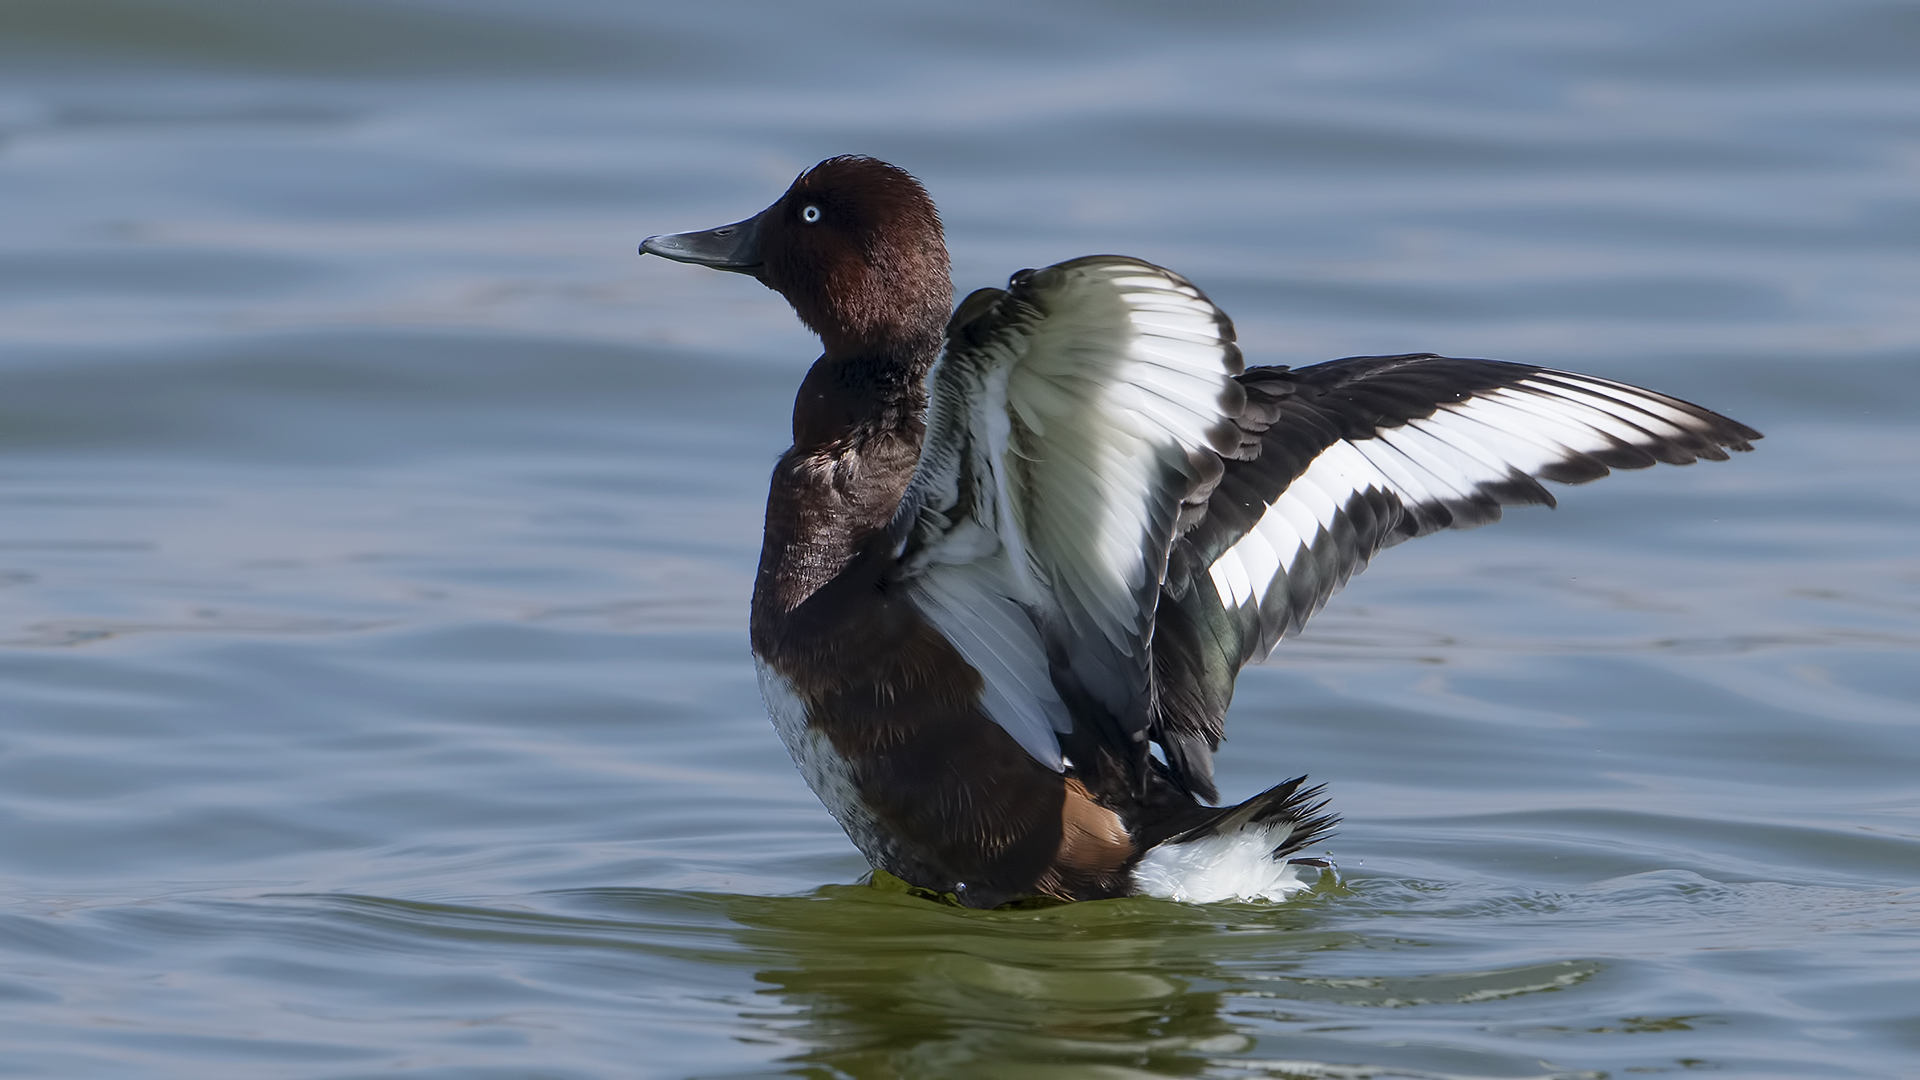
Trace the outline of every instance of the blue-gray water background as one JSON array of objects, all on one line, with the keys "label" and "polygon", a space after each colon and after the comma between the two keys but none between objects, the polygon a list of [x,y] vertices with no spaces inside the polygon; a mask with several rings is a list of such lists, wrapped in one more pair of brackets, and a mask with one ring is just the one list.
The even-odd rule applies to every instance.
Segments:
[{"label": "blue-gray water background", "polygon": [[[0,0],[0,1077],[1612,1077],[1669,1072],[1834,1078],[1920,1074],[1920,5],[1862,0],[1407,3],[629,3],[595,0]],[[865,866],[790,767],[757,702],[742,629],[766,477],[813,343],[778,298],[745,279],[634,256],[639,237],[745,217],[814,160],[840,151],[883,155],[922,176],[944,209],[960,289],[1081,253],[1123,251],[1182,270],[1233,313],[1254,363],[1419,350],[1537,362],[1641,382],[1730,413],[1768,436],[1732,463],[1619,475],[1492,527],[1394,549],[1242,686],[1221,768],[1230,797],[1304,770],[1327,783],[1348,824],[1330,844],[1348,883],[1283,905],[1098,904],[1014,914],[963,913],[858,885]]]}]

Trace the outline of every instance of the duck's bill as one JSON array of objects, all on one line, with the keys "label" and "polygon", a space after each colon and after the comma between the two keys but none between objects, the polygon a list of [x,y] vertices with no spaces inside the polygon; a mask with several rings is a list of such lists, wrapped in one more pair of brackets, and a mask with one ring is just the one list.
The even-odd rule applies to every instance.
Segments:
[{"label": "duck's bill", "polygon": [[752,218],[706,231],[658,235],[646,238],[640,246],[640,254],[650,253],[672,260],[757,276],[763,264],[759,240],[759,214]]}]

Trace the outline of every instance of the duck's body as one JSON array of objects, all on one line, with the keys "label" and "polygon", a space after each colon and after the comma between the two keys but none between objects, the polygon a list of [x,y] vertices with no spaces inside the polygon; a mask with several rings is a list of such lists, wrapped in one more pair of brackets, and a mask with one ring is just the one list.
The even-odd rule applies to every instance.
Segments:
[{"label": "duck's body", "polygon": [[1228,319],[1185,279],[1137,260],[1101,255],[1015,276],[1008,291],[980,290],[953,317],[945,245],[932,203],[910,175],[870,158],[833,158],[809,171],[760,216],[714,231],[649,238],[642,251],[750,274],[785,295],[826,346],[796,398],[793,446],[774,468],[750,639],[771,717],[806,779],[875,867],[982,908],[1029,896],[1084,899],[1143,893],[1196,900],[1283,895],[1297,885],[1287,858],[1333,825],[1298,778],[1233,807],[1212,807],[1211,764],[1238,669],[1295,630],[1380,547],[1437,529],[1490,522],[1504,505],[1553,501],[1533,477],[1579,482],[1619,468],[1724,456],[1758,434],[1701,408],[1632,387],[1519,365],[1426,356],[1355,358],[1303,369],[1243,368]]}]

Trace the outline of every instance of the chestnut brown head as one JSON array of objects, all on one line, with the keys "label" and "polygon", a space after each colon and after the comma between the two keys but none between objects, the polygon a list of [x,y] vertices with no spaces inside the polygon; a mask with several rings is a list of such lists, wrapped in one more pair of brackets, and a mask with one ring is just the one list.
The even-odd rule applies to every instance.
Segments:
[{"label": "chestnut brown head", "polygon": [[830,357],[928,351],[935,349],[951,308],[950,268],[939,216],[924,188],[906,171],[870,157],[840,156],[822,162],[800,175],[781,198],[753,218],[711,230],[651,237],[641,245],[641,252],[751,275],[785,296],[803,322],[820,336]]}]

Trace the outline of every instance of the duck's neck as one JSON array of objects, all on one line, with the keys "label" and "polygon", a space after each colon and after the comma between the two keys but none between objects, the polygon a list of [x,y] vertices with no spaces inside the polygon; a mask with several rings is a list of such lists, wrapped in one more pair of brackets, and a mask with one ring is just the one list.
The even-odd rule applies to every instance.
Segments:
[{"label": "duck's neck", "polygon": [[810,369],[796,397],[793,419],[794,445],[776,465],[769,495],[764,543],[754,593],[753,632],[755,651],[766,656],[787,615],[847,568],[889,523],[917,463],[924,435],[925,377],[938,351],[939,339],[903,343],[881,354],[824,356]]},{"label": "duck's neck", "polygon": [[939,347],[938,337],[885,353],[844,356],[825,355],[815,362],[802,382],[795,399],[793,418],[793,450],[805,453],[860,453],[871,439],[910,429],[917,448],[926,401],[925,378]]}]

